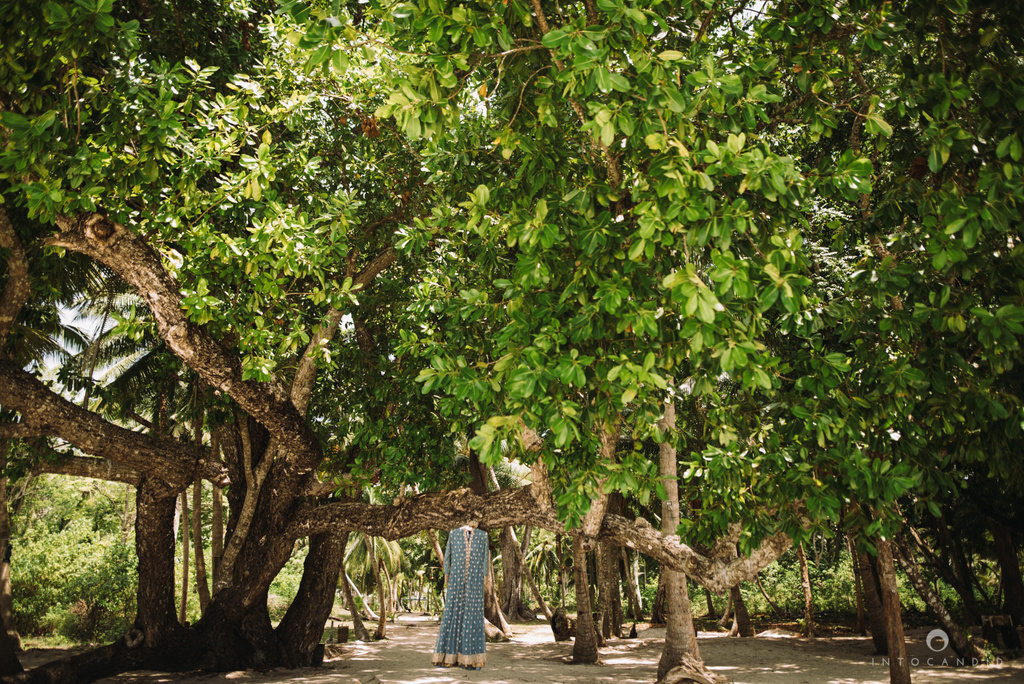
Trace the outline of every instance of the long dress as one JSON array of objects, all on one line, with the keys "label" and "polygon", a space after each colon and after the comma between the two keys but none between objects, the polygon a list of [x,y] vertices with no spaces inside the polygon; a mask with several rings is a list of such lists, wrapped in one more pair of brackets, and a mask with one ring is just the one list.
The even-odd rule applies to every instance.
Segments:
[{"label": "long dress", "polygon": [[447,580],[447,592],[442,621],[432,660],[434,665],[449,667],[460,666],[471,668],[482,668],[486,661],[486,643],[484,623],[484,599],[483,584],[489,560],[489,534],[484,530],[462,527],[451,531],[447,542],[444,559],[444,569]]}]

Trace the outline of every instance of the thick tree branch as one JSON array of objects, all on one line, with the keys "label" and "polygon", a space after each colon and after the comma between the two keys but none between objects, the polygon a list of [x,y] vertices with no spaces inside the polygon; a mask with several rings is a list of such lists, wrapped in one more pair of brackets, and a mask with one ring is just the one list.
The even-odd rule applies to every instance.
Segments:
[{"label": "thick tree branch", "polygon": [[28,425],[24,423],[4,423],[0,425],[0,439],[15,439],[47,436],[49,433],[44,429],[38,426]]},{"label": "thick tree branch", "polygon": [[7,259],[7,280],[3,293],[0,297],[0,353],[1,353],[7,337],[18,314],[30,295],[30,282],[28,276],[28,265],[27,258],[4,207],[0,204],[0,248],[8,249],[10,253]]},{"label": "thick tree branch", "polygon": [[184,487],[200,476],[222,486],[228,483],[227,471],[223,465],[211,459],[209,453],[190,444],[171,439],[162,439],[128,430],[113,424],[57,395],[31,375],[12,362],[0,361],[0,404],[21,414],[24,425],[40,434],[58,436],[91,455],[116,462],[124,467],[161,478],[172,487]]},{"label": "thick tree branch", "polygon": [[[285,532],[286,537],[298,538],[321,532],[360,531],[369,535],[397,540],[430,529],[451,529],[475,520],[483,528],[496,528],[511,525],[530,524],[558,533],[566,533],[565,527],[552,510],[543,510],[537,506],[528,486],[479,496],[466,488],[448,492],[421,494],[398,505],[378,505],[359,503],[305,504],[297,510]],[[753,578],[759,570],[769,564],[791,546],[792,542],[787,535],[779,533],[764,540],[751,556],[732,559],[713,559],[701,554],[672,535],[663,535],[641,519],[634,522],[613,514],[607,514],[598,537],[635,549],[663,563],[669,568],[685,572],[700,584],[717,593],[723,592],[742,581]]]},{"label": "thick tree branch", "polygon": [[138,486],[141,479],[140,473],[136,470],[125,467],[110,459],[72,456],[59,462],[43,462],[36,465],[31,469],[33,474],[47,473],[91,478],[109,481],[116,481]]},{"label": "thick tree branch", "polygon": [[238,356],[228,351],[202,328],[189,320],[182,309],[179,283],[165,268],[159,255],[141,236],[100,214],[84,214],[73,217],[61,217],[57,221],[63,232],[50,240],[50,244],[81,252],[108,266],[127,282],[142,296],[157,322],[160,335],[175,354],[214,387],[228,394],[250,415],[266,427],[288,453],[297,475],[307,473],[322,457],[320,446],[304,417],[292,403],[290,393],[278,382],[260,383],[243,380],[241,362]]}]

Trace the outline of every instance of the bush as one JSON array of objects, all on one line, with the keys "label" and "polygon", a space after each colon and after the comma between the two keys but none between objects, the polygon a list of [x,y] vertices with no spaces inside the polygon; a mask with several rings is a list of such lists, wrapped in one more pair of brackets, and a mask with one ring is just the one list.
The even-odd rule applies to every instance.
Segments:
[{"label": "bush", "polygon": [[127,630],[134,619],[137,582],[137,562],[133,544],[123,542],[121,537],[93,531],[90,520],[74,520],[55,535],[42,528],[35,528],[17,542],[12,554],[12,590],[15,602],[15,621],[20,632],[27,635],[58,635],[76,641],[95,641],[112,640]]}]

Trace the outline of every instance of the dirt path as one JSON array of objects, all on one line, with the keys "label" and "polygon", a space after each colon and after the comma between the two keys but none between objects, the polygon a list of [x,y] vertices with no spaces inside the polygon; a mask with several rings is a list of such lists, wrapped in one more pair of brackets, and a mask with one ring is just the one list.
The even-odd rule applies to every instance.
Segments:
[{"label": "dirt path", "polygon": [[[375,643],[355,642],[332,647],[323,667],[296,670],[250,671],[213,674],[165,674],[137,672],[102,681],[106,684],[405,684],[447,684],[460,683],[501,684],[653,684],[665,630],[659,628],[640,631],[637,639],[613,640],[601,652],[602,664],[593,666],[569,665],[573,643],[554,644],[550,630],[545,624],[515,625],[512,642],[488,645],[488,664],[482,671],[432,667],[430,658],[437,632],[437,621],[432,619],[403,614],[395,624],[388,625],[389,639]],[[711,669],[730,678],[736,684],[888,684],[888,667],[881,657],[873,656],[870,638],[852,637],[825,638],[811,641],[776,632],[750,639],[728,638],[723,635],[701,632],[699,641],[702,656]],[[965,681],[989,684],[1024,684],[1024,662],[1018,661],[991,666],[958,667],[953,652],[932,653],[924,642],[928,629],[908,630],[908,647],[914,684],[952,684]]]}]

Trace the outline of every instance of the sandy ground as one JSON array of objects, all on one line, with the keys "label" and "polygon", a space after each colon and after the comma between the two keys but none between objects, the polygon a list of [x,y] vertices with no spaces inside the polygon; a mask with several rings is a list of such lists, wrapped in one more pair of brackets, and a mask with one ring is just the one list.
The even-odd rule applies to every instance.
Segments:
[{"label": "sandy ground", "polygon": [[[296,670],[248,671],[212,674],[164,674],[145,672],[130,673],[102,681],[106,684],[435,684],[471,683],[492,684],[653,684],[665,629],[640,630],[637,639],[612,640],[601,652],[601,665],[570,665],[572,642],[556,644],[546,624],[513,625],[514,636],[508,643],[488,644],[488,665],[479,671],[431,666],[430,658],[437,632],[437,620],[405,614],[388,627],[388,638],[381,642],[331,645],[323,667]],[[873,650],[869,637],[838,637],[807,640],[784,632],[770,631],[751,639],[729,638],[717,633],[700,632],[699,641],[702,657],[712,670],[728,677],[736,684],[888,684],[888,665]],[[988,666],[958,667],[952,650],[933,654],[924,643],[928,629],[911,629],[907,635],[913,682],[920,684],[952,684],[956,682],[1024,684],[1024,664],[1021,660]],[[30,650],[23,660],[28,667],[36,660]]]}]

